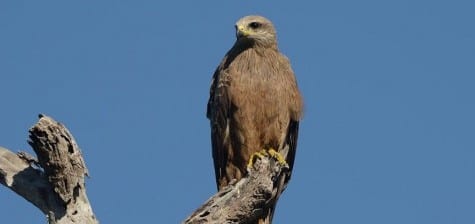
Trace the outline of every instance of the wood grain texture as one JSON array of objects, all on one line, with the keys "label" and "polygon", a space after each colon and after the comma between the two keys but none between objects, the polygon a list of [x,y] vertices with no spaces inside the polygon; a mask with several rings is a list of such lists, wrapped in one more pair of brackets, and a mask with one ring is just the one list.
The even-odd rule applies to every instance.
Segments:
[{"label": "wood grain texture", "polygon": [[51,224],[81,223],[92,224],[98,223],[87,198],[84,180],[88,172],[79,148],[73,137],[69,131],[65,126],[49,117],[41,115],[39,121],[29,131],[29,143],[37,155],[38,159],[33,156],[23,152],[16,154],[4,148],[0,148],[0,182],[30,202],[41,210],[48,218],[48,222]]},{"label": "wood grain texture", "polygon": [[288,175],[289,167],[285,164],[279,163],[274,157],[266,156],[256,160],[252,168],[248,170],[248,175],[241,179],[237,182],[226,187],[221,190],[209,199],[182,223],[187,224],[199,224],[203,223],[216,224],[234,223],[245,224],[249,224],[256,223],[265,214],[268,207],[273,207],[275,196],[281,193],[277,189],[284,181],[286,175]]}]

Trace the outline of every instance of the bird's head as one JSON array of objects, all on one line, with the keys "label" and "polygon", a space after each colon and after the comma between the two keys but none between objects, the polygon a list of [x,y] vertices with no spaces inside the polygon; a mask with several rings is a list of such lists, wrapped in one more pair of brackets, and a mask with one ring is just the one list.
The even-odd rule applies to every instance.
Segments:
[{"label": "bird's head", "polygon": [[271,46],[276,45],[277,40],[276,39],[276,32],[274,27],[272,23],[267,19],[261,16],[252,15],[250,16],[246,16],[238,20],[235,25],[237,41],[248,42],[264,46]]}]

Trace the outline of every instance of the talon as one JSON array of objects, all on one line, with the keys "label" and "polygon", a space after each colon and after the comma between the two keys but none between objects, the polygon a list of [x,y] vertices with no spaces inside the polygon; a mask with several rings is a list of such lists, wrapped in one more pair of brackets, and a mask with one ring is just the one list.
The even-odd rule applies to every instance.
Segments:
[{"label": "talon", "polygon": [[277,160],[278,163],[283,166],[288,166],[288,164],[285,159],[283,155],[272,148],[268,149],[270,150],[266,150],[264,149],[253,154],[251,156],[248,163],[247,168],[250,169],[252,168],[257,158],[262,158],[266,156],[269,156]]},{"label": "talon", "polygon": [[254,166],[253,165],[257,158],[262,158],[268,155],[269,155],[267,151],[264,148],[263,150],[256,152],[253,154],[251,156],[248,162],[247,168],[250,169]]},{"label": "talon", "polygon": [[283,155],[280,153],[276,151],[272,148],[271,147],[268,151],[268,154],[272,157],[276,159],[282,166],[288,166],[288,165]]}]

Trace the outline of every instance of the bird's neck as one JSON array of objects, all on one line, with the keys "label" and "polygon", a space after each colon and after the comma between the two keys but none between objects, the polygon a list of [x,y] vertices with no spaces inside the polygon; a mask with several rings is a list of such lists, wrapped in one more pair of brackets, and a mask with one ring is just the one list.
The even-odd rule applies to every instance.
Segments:
[{"label": "bird's neck", "polygon": [[[225,59],[222,63],[222,68],[227,68],[231,62],[235,60],[236,57],[240,56],[244,58],[250,59],[253,57],[248,57],[248,55],[251,55],[260,56],[264,58],[269,57],[275,57],[274,54],[279,54],[278,51],[277,44],[266,46],[268,45],[257,45],[252,43],[246,42],[236,42],[232,48],[230,49],[226,55]],[[251,59],[255,61],[255,58]]]},{"label": "bird's neck", "polygon": [[249,48],[252,48],[258,51],[269,50],[269,49],[278,50],[277,43],[276,41],[268,41],[244,39],[238,39],[235,43],[233,47],[234,49],[243,51]]},{"label": "bird's neck", "polygon": [[236,42],[234,46],[232,48],[230,52],[236,56],[246,51],[253,51],[257,53],[259,55],[263,56],[268,52],[278,52],[278,48],[276,43],[274,44],[253,42]]}]

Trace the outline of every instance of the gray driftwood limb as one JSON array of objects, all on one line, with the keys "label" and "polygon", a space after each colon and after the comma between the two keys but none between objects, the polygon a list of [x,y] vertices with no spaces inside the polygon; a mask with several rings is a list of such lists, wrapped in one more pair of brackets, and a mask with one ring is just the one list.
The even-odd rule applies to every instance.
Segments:
[{"label": "gray driftwood limb", "polygon": [[248,175],[237,182],[223,189],[210,198],[182,223],[189,224],[214,223],[218,224],[231,223],[255,223],[258,218],[262,218],[263,209],[273,205],[278,195],[285,189],[277,189],[278,183],[284,179],[288,172],[288,166],[279,162],[273,157],[268,155],[256,159],[253,167],[248,170]]},{"label": "gray driftwood limb", "polygon": [[84,178],[88,172],[78,146],[70,132],[60,123],[47,116],[41,115],[39,121],[29,131],[29,143],[37,155],[38,159],[33,156],[23,152],[16,154],[4,148],[0,148],[0,183],[9,188],[30,202],[41,210],[47,216],[49,224],[70,224],[74,223],[87,224],[94,224],[98,223],[87,198]]}]

